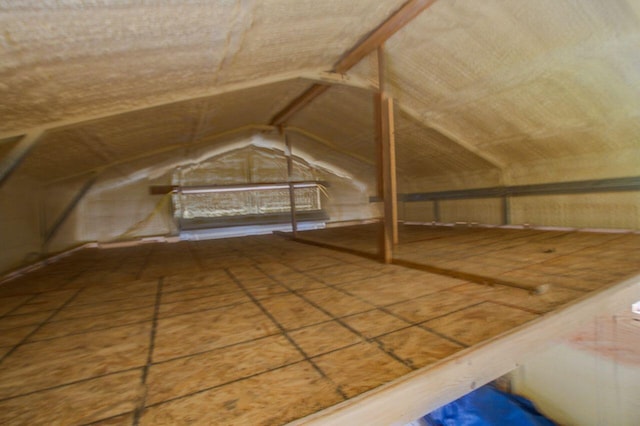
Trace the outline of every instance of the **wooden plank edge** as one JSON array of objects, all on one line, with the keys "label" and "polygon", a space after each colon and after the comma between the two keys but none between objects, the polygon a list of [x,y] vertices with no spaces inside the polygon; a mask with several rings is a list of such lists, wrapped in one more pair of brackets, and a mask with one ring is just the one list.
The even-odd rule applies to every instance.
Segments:
[{"label": "wooden plank edge", "polygon": [[462,350],[453,355],[358,396],[288,424],[290,426],[345,425],[352,424],[385,425],[403,425],[424,415],[513,370],[542,350],[555,339],[563,337],[596,316],[606,313],[613,315],[621,309],[628,309],[632,303],[640,298],[640,274],[609,288],[583,296],[570,304],[477,345]]},{"label": "wooden plank edge", "polygon": [[[395,265],[436,274],[464,280],[485,285],[500,285],[507,286],[524,290],[534,294],[544,294],[551,288],[550,284],[544,283],[539,285],[531,286],[497,278],[447,269],[405,260],[394,258],[391,263]],[[304,238],[299,236],[295,237],[283,231],[273,231],[273,234],[298,242],[347,253],[373,260],[380,261],[380,255],[332,244]]]},{"label": "wooden plank edge", "polygon": [[396,265],[437,274],[465,280],[480,284],[489,285],[494,284],[507,286],[526,290],[534,294],[542,294],[549,290],[550,284],[545,283],[533,286],[528,285],[505,280],[498,278],[448,269],[401,259],[394,258],[392,263]]},{"label": "wooden plank edge", "polygon": [[62,251],[56,252],[27,265],[10,270],[0,276],[0,285],[20,277],[28,273],[55,262],[74,253],[74,252],[88,248],[97,248],[98,244],[95,242],[88,242],[86,243],[80,243]]},{"label": "wooden plank edge", "polygon": [[6,271],[5,273],[0,272],[0,285],[13,280],[32,271],[36,270],[42,267],[46,266],[72,254],[77,251],[83,250],[88,248],[107,249],[115,248],[130,247],[153,243],[173,243],[181,241],[179,236],[174,236],[158,235],[156,236],[146,236],[128,240],[108,242],[91,241],[74,245],[66,249],[47,255],[43,258],[30,264]]},{"label": "wooden plank edge", "polygon": [[300,237],[300,236],[295,237],[289,233],[281,231],[273,231],[273,234],[296,242],[323,248],[337,251],[362,257],[373,260],[379,261],[379,255],[358,250],[322,242],[312,240]]}]

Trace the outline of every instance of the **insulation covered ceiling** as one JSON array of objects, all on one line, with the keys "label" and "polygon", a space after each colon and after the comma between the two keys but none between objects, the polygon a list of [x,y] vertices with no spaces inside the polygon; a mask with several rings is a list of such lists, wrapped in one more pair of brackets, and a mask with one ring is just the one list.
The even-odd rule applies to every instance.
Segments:
[{"label": "insulation covered ceiling", "polygon": [[291,80],[204,98],[199,98],[116,115],[69,126],[46,133],[21,167],[19,172],[45,180],[61,179],[71,173],[81,173],[111,165],[119,165],[143,157],[151,157],[155,154],[171,151],[176,155],[193,145],[206,143],[248,126],[268,123],[274,109],[282,108],[310,84],[301,80]]},{"label": "insulation covered ceiling", "polygon": [[[17,143],[14,136],[48,130],[17,171],[47,183],[103,168],[123,168],[123,173],[155,158],[184,154],[190,146],[217,145],[247,129],[262,130],[280,110],[323,76],[349,50],[403,5],[404,1],[351,0],[347,1],[276,0],[200,1],[20,1],[0,0],[0,160]],[[486,0],[439,0],[386,41],[387,86],[396,101],[396,139],[400,182],[428,182],[430,178],[467,174],[488,176],[473,183],[489,185],[523,177],[522,168],[544,171],[549,164],[565,171],[554,175],[540,172],[538,180],[570,180],[584,177],[600,159],[607,165],[597,168],[598,177],[632,176],[640,173],[640,0]],[[346,73],[353,81],[334,85],[289,120],[303,149],[327,148],[327,160],[343,155],[368,171],[375,162],[372,92],[353,82],[376,79],[371,56]]]}]

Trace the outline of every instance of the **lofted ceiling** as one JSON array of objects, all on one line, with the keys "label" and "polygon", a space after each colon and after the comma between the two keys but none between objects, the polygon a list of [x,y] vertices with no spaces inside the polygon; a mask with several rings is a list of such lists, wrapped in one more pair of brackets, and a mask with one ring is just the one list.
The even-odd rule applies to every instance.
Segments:
[{"label": "lofted ceiling", "polygon": [[[0,161],[16,144],[18,135],[47,130],[16,172],[48,183],[107,167],[129,173],[160,158],[182,155],[191,148],[220,144],[244,131],[265,131],[275,115],[315,83],[333,85],[288,121],[296,145],[338,165],[358,162],[360,171],[374,170],[375,158],[372,82],[377,80],[375,55],[370,55],[343,76],[326,74],[348,51],[402,6],[404,1],[351,0],[347,1],[278,0],[198,1],[22,1],[0,0]],[[396,139],[400,184],[411,188],[411,182],[423,182],[426,190],[431,178],[469,174],[473,179],[459,181],[462,186],[493,185],[522,174],[521,169],[544,170],[547,165],[566,169],[563,180],[582,178],[600,158],[606,165],[598,168],[598,177],[633,176],[640,172],[640,0],[539,0],[438,0],[385,42],[386,87],[396,101]]]}]

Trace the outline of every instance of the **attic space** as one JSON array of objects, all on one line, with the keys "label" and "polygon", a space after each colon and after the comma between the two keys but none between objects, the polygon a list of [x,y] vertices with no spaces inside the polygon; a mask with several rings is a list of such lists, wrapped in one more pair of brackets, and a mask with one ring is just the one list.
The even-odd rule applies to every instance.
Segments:
[{"label": "attic space", "polygon": [[274,425],[419,425],[427,414],[496,379],[512,393],[529,398],[543,414],[561,425],[636,424],[640,413],[640,322],[632,309],[640,299],[640,0],[484,0],[330,0],[58,1],[0,1],[0,424],[146,425],[167,424]]}]

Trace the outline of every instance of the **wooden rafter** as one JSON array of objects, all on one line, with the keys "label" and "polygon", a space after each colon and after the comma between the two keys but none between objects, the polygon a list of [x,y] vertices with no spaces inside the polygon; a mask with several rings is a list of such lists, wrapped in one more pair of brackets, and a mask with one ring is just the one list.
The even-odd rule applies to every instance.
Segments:
[{"label": "wooden rafter", "polygon": [[284,138],[285,144],[285,154],[287,162],[287,176],[289,183],[290,210],[291,224],[293,236],[296,238],[297,234],[296,203],[295,202],[295,189],[293,181],[294,165],[293,160],[292,145],[291,140],[289,136],[284,128],[280,128],[280,131]]},{"label": "wooden rafter", "polygon": [[306,91],[289,103],[289,104],[273,117],[270,124],[275,126],[279,126],[283,124],[296,113],[302,109],[327,90],[331,86],[319,84],[314,84]]},{"label": "wooden rafter", "polygon": [[[367,55],[375,50],[387,40],[422,12],[432,5],[437,0],[409,0],[399,9],[379,26],[366,36],[353,47],[345,53],[341,59],[334,66],[331,72],[340,73],[345,73],[359,62]],[[283,125],[296,113],[302,109],[327,90],[330,86],[325,86],[318,84],[314,84],[301,95],[290,103],[274,116],[270,124],[273,125]]]},{"label": "wooden rafter", "polygon": [[387,40],[421,13],[432,5],[437,0],[409,0],[399,9],[378,27],[370,33],[350,50],[335,64],[333,69],[335,72],[342,73],[346,72],[354,66],[366,56],[374,51]]}]

